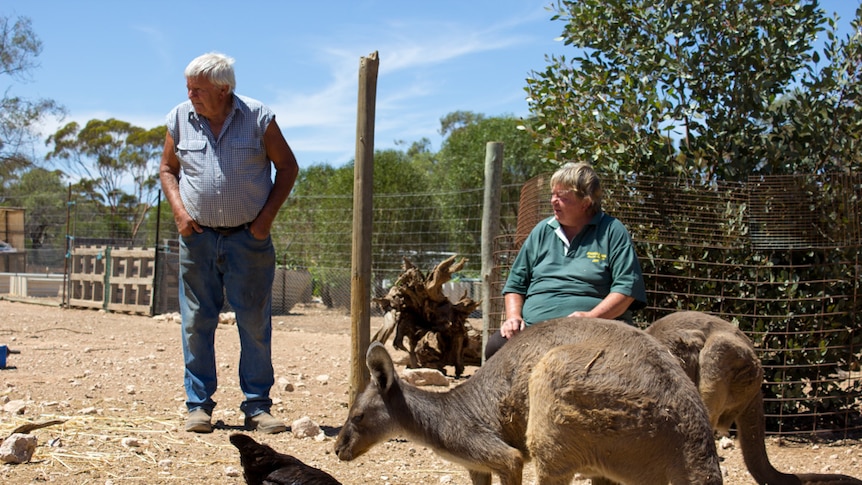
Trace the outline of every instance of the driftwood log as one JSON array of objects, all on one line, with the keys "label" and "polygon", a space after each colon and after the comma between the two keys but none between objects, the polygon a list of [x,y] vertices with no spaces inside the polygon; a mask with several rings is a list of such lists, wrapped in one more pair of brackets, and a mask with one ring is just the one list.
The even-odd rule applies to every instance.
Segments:
[{"label": "driftwood log", "polygon": [[[408,352],[410,368],[426,367],[438,369],[445,374],[447,365],[454,366],[456,377],[461,377],[465,364],[478,365],[481,354],[481,337],[470,326],[466,318],[482,304],[469,298],[465,294],[456,302],[451,302],[443,291],[443,285],[451,279],[452,274],[462,269],[467,260],[463,258],[455,264],[455,255],[437,264],[429,275],[425,275],[405,257],[402,273],[384,297],[372,300],[384,311],[384,323],[371,340],[385,343],[394,331],[393,347]],[[404,346],[404,338],[408,338],[408,347]]]}]

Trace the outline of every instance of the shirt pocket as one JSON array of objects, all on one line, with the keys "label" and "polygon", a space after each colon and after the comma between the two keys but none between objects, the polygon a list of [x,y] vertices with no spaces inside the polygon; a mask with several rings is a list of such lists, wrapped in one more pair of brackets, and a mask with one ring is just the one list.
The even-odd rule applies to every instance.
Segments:
[{"label": "shirt pocket", "polygon": [[207,144],[206,140],[198,139],[183,139],[177,145],[177,158],[182,162],[183,172],[189,176],[196,176],[202,174],[204,170]]},{"label": "shirt pocket", "polygon": [[259,176],[262,172],[268,168],[269,164],[263,144],[259,139],[233,139],[230,143],[229,158],[223,168],[228,174],[241,176],[246,178],[250,177]]},{"label": "shirt pocket", "polygon": [[261,141],[256,139],[234,139],[230,141],[230,147],[232,158],[235,160],[255,160],[263,157],[265,153]]},{"label": "shirt pocket", "polygon": [[193,152],[203,152],[206,147],[206,140],[190,139],[192,140],[181,140],[177,145],[177,151],[182,154],[182,153]]}]

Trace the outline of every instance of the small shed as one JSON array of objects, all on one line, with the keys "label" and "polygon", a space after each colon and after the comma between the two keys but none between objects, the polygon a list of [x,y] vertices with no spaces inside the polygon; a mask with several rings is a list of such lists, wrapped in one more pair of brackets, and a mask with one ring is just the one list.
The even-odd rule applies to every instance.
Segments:
[{"label": "small shed", "polygon": [[25,225],[24,220],[25,208],[4,207],[0,207],[0,273],[6,272],[11,273],[21,273],[26,272]]}]

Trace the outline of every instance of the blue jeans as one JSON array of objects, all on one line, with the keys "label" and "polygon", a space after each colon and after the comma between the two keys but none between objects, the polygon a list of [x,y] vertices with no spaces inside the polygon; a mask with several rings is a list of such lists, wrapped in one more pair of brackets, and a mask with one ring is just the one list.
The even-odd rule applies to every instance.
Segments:
[{"label": "blue jeans", "polygon": [[275,381],[271,355],[272,324],[271,319],[272,288],[275,269],[275,254],[271,238],[262,241],[255,239],[247,229],[225,235],[205,227],[203,233],[180,238],[179,298],[182,320],[182,343],[185,365],[184,384],[187,396],[186,405],[189,411],[203,409],[211,413],[216,404],[212,397],[218,387],[214,344],[219,315],[226,297],[236,314],[241,349],[239,363],[240,386],[245,398],[240,408],[248,417],[269,411],[272,402],[268,394]]}]

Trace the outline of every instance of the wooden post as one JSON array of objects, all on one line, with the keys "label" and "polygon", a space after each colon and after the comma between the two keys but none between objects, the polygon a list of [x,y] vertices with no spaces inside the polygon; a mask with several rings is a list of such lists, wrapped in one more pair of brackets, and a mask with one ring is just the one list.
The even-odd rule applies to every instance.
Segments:
[{"label": "wooden post", "polygon": [[68,191],[66,207],[66,219],[65,242],[64,268],[62,298],[62,304],[64,308],[69,308],[69,300],[71,298],[71,291],[69,291],[69,299],[67,297],[67,289],[72,290],[67,286],[70,284],[69,273],[70,269],[69,266],[72,250],[72,241],[70,235],[70,219],[72,199],[71,201],[72,186],[70,182],[68,187]]},{"label": "wooden post", "polygon": [[365,355],[370,342],[371,237],[372,233],[374,133],[377,76],[379,63],[377,50],[368,56],[360,59],[358,106],[354,174],[353,226],[351,270],[351,360],[349,394],[349,406],[353,403],[358,394],[369,379],[369,373],[365,364]]},{"label": "wooden post", "polygon": [[493,255],[494,242],[499,232],[501,197],[503,150],[504,145],[500,142],[486,142],[485,176],[481,238],[482,317],[483,321],[481,360],[484,365],[484,350],[488,340],[490,329],[492,285],[494,278],[493,270],[495,266]]},{"label": "wooden post", "polygon": [[161,274],[160,267],[160,248],[159,244],[160,232],[161,202],[161,188],[157,192],[156,217],[156,222],[154,246],[153,275],[151,289],[151,297],[150,316],[156,315],[157,309],[159,291],[162,282],[160,279]]}]

